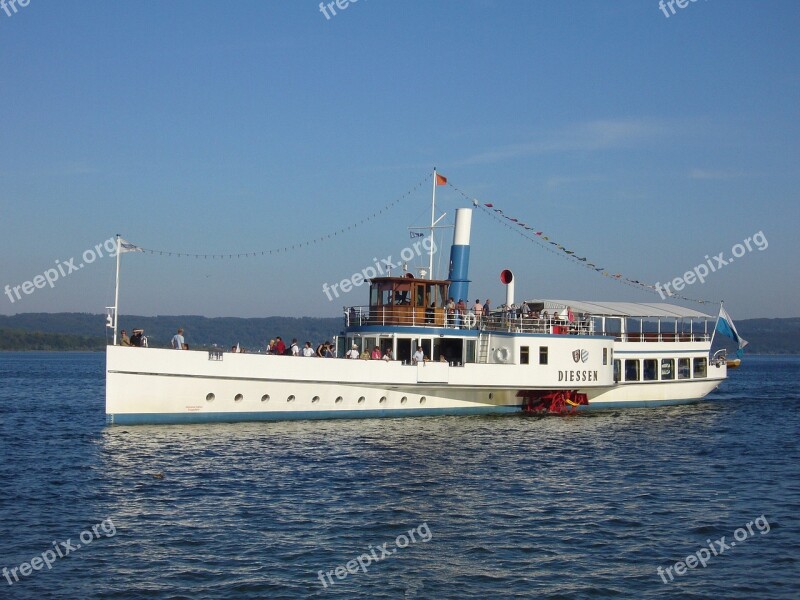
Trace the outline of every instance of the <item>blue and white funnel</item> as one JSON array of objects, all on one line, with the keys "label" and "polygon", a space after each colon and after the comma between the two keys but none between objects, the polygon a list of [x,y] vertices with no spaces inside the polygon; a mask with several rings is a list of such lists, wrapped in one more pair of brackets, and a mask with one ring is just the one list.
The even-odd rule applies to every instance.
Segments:
[{"label": "blue and white funnel", "polygon": [[469,265],[470,243],[472,208],[457,208],[456,212],[453,242],[451,249],[449,274],[448,278],[451,282],[448,294],[456,301],[462,299],[468,304],[469,281],[468,277]]}]

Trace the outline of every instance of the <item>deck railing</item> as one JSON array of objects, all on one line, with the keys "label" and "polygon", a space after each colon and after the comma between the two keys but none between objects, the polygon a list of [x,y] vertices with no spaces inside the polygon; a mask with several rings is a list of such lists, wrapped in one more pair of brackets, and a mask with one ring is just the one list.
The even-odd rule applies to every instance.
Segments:
[{"label": "deck railing", "polygon": [[356,306],[344,308],[345,327],[362,326],[442,327],[456,329],[526,333],[573,335],[587,335],[612,337],[618,342],[695,342],[708,341],[711,337],[706,333],[684,332],[633,332],[622,334],[617,331],[604,332],[594,329],[592,315],[582,315],[571,322],[558,318],[516,314],[504,311],[494,311],[487,315],[476,315],[470,311],[463,314],[449,312],[441,308],[412,308],[408,306],[389,306],[383,307]]}]

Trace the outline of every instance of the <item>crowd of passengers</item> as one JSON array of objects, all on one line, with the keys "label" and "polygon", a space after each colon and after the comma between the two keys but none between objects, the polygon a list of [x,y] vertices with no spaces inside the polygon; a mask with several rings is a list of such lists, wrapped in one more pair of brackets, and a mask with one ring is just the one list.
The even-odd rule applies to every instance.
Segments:
[{"label": "crowd of passengers", "polygon": [[460,327],[468,315],[474,315],[475,321],[479,326],[486,322],[492,323],[496,322],[501,323],[521,319],[525,321],[536,321],[543,325],[561,325],[573,327],[589,322],[590,314],[575,314],[569,306],[561,310],[554,309],[541,311],[531,309],[530,305],[526,302],[519,304],[503,304],[492,312],[489,298],[484,304],[477,298],[470,311],[462,298],[457,303],[451,296],[445,306],[446,322],[448,326]]}]

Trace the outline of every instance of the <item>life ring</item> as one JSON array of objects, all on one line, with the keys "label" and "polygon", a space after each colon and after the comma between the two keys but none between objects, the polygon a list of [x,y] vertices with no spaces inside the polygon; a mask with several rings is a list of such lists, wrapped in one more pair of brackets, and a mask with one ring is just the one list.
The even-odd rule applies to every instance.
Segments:
[{"label": "life ring", "polygon": [[496,349],[495,354],[495,358],[497,362],[504,363],[508,362],[510,358],[510,350],[506,347],[501,347]]},{"label": "life ring", "polygon": [[477,320],[475,315],[472,311],[465,313],[463,321],[466,328],[470,329],[475,326]]}]

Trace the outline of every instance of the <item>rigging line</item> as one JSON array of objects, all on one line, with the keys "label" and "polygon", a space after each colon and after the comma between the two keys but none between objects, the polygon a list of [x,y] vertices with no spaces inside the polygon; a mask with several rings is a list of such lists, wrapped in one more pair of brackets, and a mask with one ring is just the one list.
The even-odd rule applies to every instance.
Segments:
[{"label": "rigging line", "polygon": [[345,233],[373,220],[395,206],[413,194],[431,179],[431,174],[427,174],[423,179],[405,193],[389,202],[381,208],[360,220],[323,235],[280,248],[248,252],[210,253],[190,253],[140,247],[138,249],[148,254],[182,258],[227,259],[256,257],[283,253],[323,242]]},{"label": "rigging line", "polygon": [[[567,249],[562,245],[552,240],[541,232],[535,232],[536,237],[531,237],[524,232],[535,230],[518,219],[506,216],[502,210],[494,207],[494,203],[482,203],[475,198],[471,198],[460,189],[448,182],[453,189],[496,221],[505,227],[515,232],[522,237],[537,244],[546,251],[592,270],[604,276],[639,290],[644,290],[661,295],[655,286],[625,277],[618,273],[613,274],[592,262],[588,258],[575,255],[575,252]],[[679,299],[700,304],[713,304],[717,302],[692,298],[676,294],[670,294],[667,298]]]}]

